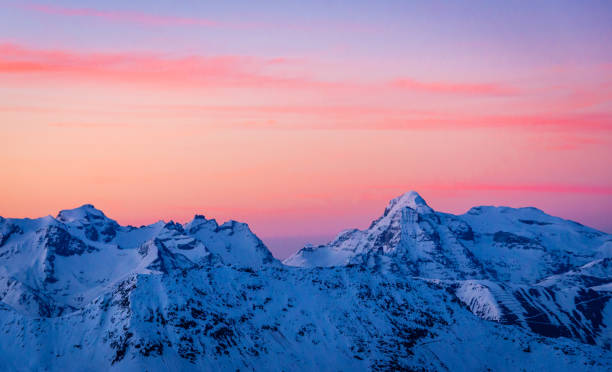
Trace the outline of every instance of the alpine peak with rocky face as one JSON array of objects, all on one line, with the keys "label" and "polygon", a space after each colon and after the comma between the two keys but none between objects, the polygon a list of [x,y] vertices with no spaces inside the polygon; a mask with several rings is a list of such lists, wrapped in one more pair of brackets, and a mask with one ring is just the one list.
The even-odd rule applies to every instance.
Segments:
[{"label": "alpine peak with rocky face", "polygon": [[517,208],[484,206],[471,208],[466,214],[457,216],[432,210],[416,192],[409,192],[391,201],[382,215],[365,230],[346,230],[330,243],[316,247],[307,246],[283,262],[287,265],[305,267],[333,267],[349,265],[362,265],[382,271],[403,270],[415,277],[433,279],[451,285],[460,299],[477,315],[483,318],[509,324],[519,325],[545,336],[574,338],[583,342],[601,345],[609,350],[612,343],[612,308],[608,303],[612,295],[612,236],[574,222],[551,216],[536,208]]},{"label": "alpine peak with rocky face", "polygon": [[374,221],[367,230],[353,229],[342,232],[330,243],[316,247],[308,246],[283,262],[288,265],[304,267],[327,267],[339,265],[384,262],[403,263],[414,276],[444,279],[482,279],[525,284],[534,283],[550,275],[558,274],[583,265],[598,258],[609,257],[612,252],[609,235],[573,222],[550,216],[535,208],[475,207],[462,216],[433,211],[421,196],[413,191],[392,200],[386,208],[382,216]]},{"label": "alpine peak with rocky face", "polygon": [[232,220],[221,225],[198,214],[189,223],[161,222],[142,227],[121,226],[90,205],[60,212],[56,218],[22,219],[0,218],[0,369],[5,370],[119,370],[285,370],[292,369],[313,370],[607,370],[612,362],[610,354],[612,314],[612,236],[547,214],[533,208],[477,207],[460,216],[433,211],[415,191],[391,200],[381,217],[366,230],[348,229],[327,245],[305,247],[282,264],[274,258],[259,238],[244,224]]}]

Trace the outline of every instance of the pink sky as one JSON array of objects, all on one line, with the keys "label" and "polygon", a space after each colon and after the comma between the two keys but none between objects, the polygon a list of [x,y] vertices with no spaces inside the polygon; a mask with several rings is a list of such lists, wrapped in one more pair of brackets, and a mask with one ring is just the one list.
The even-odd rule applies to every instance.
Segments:
[{"label": "pink sky", "polygon": [[[502,5],[483,9],[473,24],[461,23],[463,9],[445,9],[443,25],[421,24],[419,16],[436,13],[424,6],[408,9],[360,4],[353,8],[256,9],[247,20],[224,8],[173,8],[163,2],[154,6],[105,3],[85,8],[70,2],[59,4],[29,3],[23,6],[4,2],[0,23],[0,215],[8,217],[42,216],[90,202],[123,224],[146,224],[161,219],[187,221],[197,212],[221,220],[232,218],[248,222],[256,233],[272,242],[274,252],[281,257],[298,248],[279,246],[278,238],[299,237],[296,241],[319,240],[348,227],[364,227],[381,212],[389,199],[414,188],[436,209],[462,214],[472,205],[534,206],[612,233],[612,52],[605,46],[612,30],[595,9],[562,9],[578,6],[559,3],[550,9],[535,8],[533,17],[508,15],[507,22],[517,24],[517,34],[508,33],[503,23],[490,25],[484,15],[496,13]],[[402,22],[413,16],[420,29]]]}]

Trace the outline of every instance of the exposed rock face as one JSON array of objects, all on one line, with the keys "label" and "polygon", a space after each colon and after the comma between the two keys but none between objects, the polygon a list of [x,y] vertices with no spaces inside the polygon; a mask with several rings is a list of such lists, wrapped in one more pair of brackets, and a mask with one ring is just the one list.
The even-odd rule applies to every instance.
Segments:
[{"label": "exposed rock face", "polygon": [[197,214],[190,223],[162,222],[138,228],[121,226],[90,205],[60,212],[58,216],[24,220],[0,218],[0,366],[2,370],[77,370],[86,365],[92,370],[233,370],[254,369],[277,370],[606,370],[612,362],[611,352],[612,237],[570,221],[549,216],[534,208],[476,207],[461,217],[434,211],[416,192],[410,192],[392,200],[382,215],[366,230],[348,229],[327,245],[305,247],[281,265],[245,224],[233,221],[221,224]]}]

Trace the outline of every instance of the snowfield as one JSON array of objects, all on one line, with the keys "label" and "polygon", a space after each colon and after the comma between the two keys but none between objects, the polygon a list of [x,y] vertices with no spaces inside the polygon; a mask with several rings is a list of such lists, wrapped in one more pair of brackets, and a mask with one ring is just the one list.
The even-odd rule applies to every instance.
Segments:
[{"label": "snowfield", "polygon": [[551,216],[535,208],[475,207],[462,216],[433,211],[418,194],[412,191],[392,200],[381,216],[367,230],[347,229],[326,245],[305,247],[283,262],[276,260],[257,236],[243,223],[232,221],[221,224],[197,214],[190,223],[161,222],[141,227],[121,226],[90,204],[38,219],[0,219],[0,369],[10,371],[104,371],[317,370],[566,371],[573,370],[612,371],[612,236],[576,223]]}]

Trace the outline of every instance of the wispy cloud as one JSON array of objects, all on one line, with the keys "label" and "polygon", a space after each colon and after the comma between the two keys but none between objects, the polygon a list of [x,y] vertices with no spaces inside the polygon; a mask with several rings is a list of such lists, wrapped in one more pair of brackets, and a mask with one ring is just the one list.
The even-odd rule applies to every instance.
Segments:
[{"label": "wispy cloud", "polygon": [[[416,130],[460,130],[480,128],[485,129],[500,129],[498,128],[525,130],[526,129],[537,130],[573,132],[596,131],[612,132],[612,115],[603,113],[597,114],[559,113],[553,112],[528,115],[482,115],[474,114],[470,115],[462,114],[412,114],[395,110],[381,111],[381,116],[377,117],[358,109],[353,114],[343,110],[335,112],[330,108],[323,120],[313,120],[287,125],[280,119],[272,123],[270,120],[241,122],[235,125],[245,128],[280,129],[360,130],[391,131]],[[577,141],[574,146],[597,143],[592,141]],[[311,116],[312,112],[303,111],[303,115]]]},{"label": "wispy cloud", "polygon": [[419,91],[427,91],[436,93],[459,94],[490,95],[506,95],[519,93],[516,88],[499,84],[489,83],[484,84],[464,83],[440,82],[423,82],[412,79],[404,78],[391,81],[389,85],[396,88]]},{"label": "wispy cloud", "polygon": [[58,128],[68,128],[75,129],[73,128],[86,129],[101,129],[116,128],[139,127],[146,127],[148,126],[143,124],[123,123],[109,122],[105,123],[97,122],[54,122],[48,124],[49,127]]},{"label": "wispy cloud", "polygon": [[[411,79],[395,79],[366,83],[349,80],[332,81],[316,78],[317,72],[305,62],[301,65],[295,66],[296,62],[282,57],[264,57],[237,55],[209,56],[194,55],[179,57],[155,53],[130,52],[100,53],[83,52],[74,50],[38,49],[10,43],[0,44],[0,74],[36,75],[37,79],[47,75],[107,82],[138,83],[171,85],[177,84],[195,87],[221,86],[226,87],[249,87],[300,90],[315,90],[319,92],[336,91],[365,94],[375,91],[389,93],[398,90],[428,94],[449,94],[461,96],[497,96],[515,91],[513,89],[491,83],[424,82]],[[291,74],[280,68],[292,62],[292,69],[300,72]]]},{"label": "wispy cloud", "polygon": [[290,84],[299,82],[272,76],[267,76],[262,72],[267,66],[280,64],[277,59],[227,55],[206,57],[202,56],[172,57],[157,53],[118,52],[114,53],[87,53],[71,50],[34,49],[14,44],[0,44],[0,74],[11,74],[25,76],[33,74],[40,78],[46,75],[93,80],[110,80],[132,83],[180,83],[194,85],[222,83],[227,84]]},{"label": "wispy cloud", "polygon": [[612,195],[612,186],[601,186],[579,185],[544,184],[540,185],[534,184],[530,185],[526,184],[506,185],[484,184],[473,184],[471,185],[459,185],[459,187],[466,190],[483,191],[521,191],[534,192],[557,193],[568,193],[593,194]]},{"label": "wispy cloud", "polygon": [[538,139],[537,141],[532,141],[534,147],[539,148],[544,151],[568,151],[580,149],[587,147],[598,146],[606,146],[610,145],[609,141],[599,137],[589,137],[578,135],[572,136],[564,135],[562,136],[554,137],[549,140]]}]

